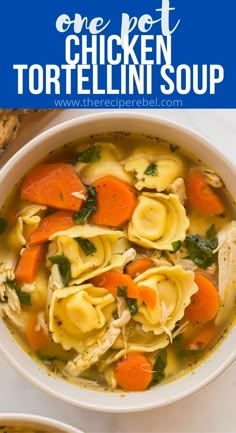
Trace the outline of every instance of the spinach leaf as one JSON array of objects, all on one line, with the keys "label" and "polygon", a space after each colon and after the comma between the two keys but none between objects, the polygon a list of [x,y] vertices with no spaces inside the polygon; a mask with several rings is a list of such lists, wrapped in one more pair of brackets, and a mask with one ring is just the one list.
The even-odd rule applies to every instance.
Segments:
[{"label": "spinach leaf", "polygon": [[137,299],[130,298],[127,296],[127,292],[128,290],[127,286],[117,286],[117,296],[122,297],[125,299],[126,303],[131,315],[132,316],[138,313],[138,310]]},{"label": "spinach leaf", "polygon": [[206,236],[208,240],[212,241],[216,239],[217,232],[216,231],[215,224],[212,224],[206,232]]},{"label": "spinach leaf", "polygon": [[29,293],[22,291],[9,279],[8,280],[7,278],[6,283],[11,290],[15,290],[16,293],[18,297],[21,304],[23,305],[30,306],[31,304],[31,297]]},{"label": "spinach leaf", "polygon": [[67,257],[62,255],[57,255],[47,258],[52,262],[50,263],[57,264],[59,268],[59,269],[62,279],[64,286],[68,286],[67,285],[71,278],[71,264]]},{"label": "spinach leaf", "polygon": [[205,269],[213,263],[214,263],[216,259],[216,254],[212,252],[216,248],[217,244],[217,240],[211,241],[202,238],[198,235],[188,235],[185,240],[185,245],[188,251],[189,256],[188,256],[197,266],[202,268]]},{"label": "spinach leaf", "polygon": [[0,234],[1,234],[6,230],[8,223],[3,217],[0,217]]},{"label": "spinach leaf", "polygon": [[88,256],[97,251],[97,249],[93,243],[90,240],[79,237],[75,238],[74,238],[79,244],[86,256]]},{"label": "spinach leaf", "polygon": [[97,195],[96,188],[92,186],[88,186],[87,189],[87,197],[86,202],[82,210],[72,216],[76,224],[80,224],[81,222],[85,221],[92,215],[97,211],[98,204],[97,203]]},{"label": "spinach leaf", "polygon": [[99,145],[95,145],[97,146],[91,146],[89,147],[85,150],[81,152],[76,155],[76,160],[77,162],[92,163],[99,161],[101,158],[101,146]]},{"label": "spinach leaf", "polygon": [[136,315],[138,312],[138,310],[137,299],[129,298],[127,298],[125,299],[129,310],[131,315],[132,316]]},{"label": "spinach leaf", "polygon": [[122,297],[127,298],[127,288],[128,290],[127,286],[117,286],[117,295],[118,297]]},{"label": "spinach leaf", "polygon": [[150,384],[150,386],[152,386],[161,382],[161,381],[165,376],[165,372],[164,372],[167,365],[167,351],[164,349],[157,353],[155,361],[153,368],[154,373],[153,374],[153,378]]},{"label": "spinach leaf", "polygon": [[172,246],[173,250],[169,252],[172,254],[176,253],[180,248],[181,246],[181,241],[179,240],[172,242]]},{"label": "spinach leaf", "polygon": [[146,170],[144,172],[145,175],[157,176],[158,174],[158,170],[156,164],[152,163],[146,168]]}]

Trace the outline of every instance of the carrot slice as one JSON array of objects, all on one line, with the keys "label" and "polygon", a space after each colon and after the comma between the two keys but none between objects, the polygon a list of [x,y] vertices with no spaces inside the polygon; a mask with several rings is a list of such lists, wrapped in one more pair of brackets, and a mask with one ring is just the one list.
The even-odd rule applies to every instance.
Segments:
[{"label": "carrot slice", "polygon": [[148,269],[153,266],[153,262],[150,258],[146,257],[140,257],[138,258],[126,265],[125,270],[126,273],[133,279]]},{"label": "carrot slice", "polygon": [[205,214],[212,216],[217,215],[221,215],[225,209],[223,204],[220,199],[210,186],[207,183],[203,175],[195,169],[191,169],[188,174],[186,178],[186,190],[189,203],[191,207]]},{"label": "carrot slice", "polygon": [[98,210],[93,214],[92,219],[95,224],[99,225],[103,225],[112,227],[116,227],[120,226],[128,221],[131,217],[136,206],[136,196],[135,191],[133,187],[127,183],[113,176],[107,176],[97,180],[93,185],[96,188],[98,205]]},{"label": "carrot slice", "polygon": [[91,279],[92,284],[97,287],[101,287],[105,288],[111,293],[115,296],[117,295],[117,289],[119,286],[123,286],[127,287],[127,297],[137,299],[139,296],[139,288],[131,278],[129,275],[120,273],[121,272],[113,271],[112,270],[101,274]]},{"label": "carrot slice", "polygon": [[140,295],[144,302],[150,309],[154,309],[156,305],[157,295],[154,289],[151,288],[147,286],[139,286]]},{"label": "carrot slice", "polygon": [[65,230],[75,225],[73,218],[73,212],[67,211],[58,211],[42,219],[37,229],[33,231],[30,237],[30,245],[37,245],[48,241],[49,237],[54,233],[61,230]]},{"label": "carrot slice", "polygon": [[28,247],[23,252],[17,265],[15,272],[15,277],[17,281],[27,283],[32,283],[35,279],[39,265],[40,265],[44,258],[45,252],[45,248],[41,244],[36,246]]},{"label": "carrot slice", "polygon": [[42,328],[38,329],[37,326],[38,322],[37,317],[36,315],[32,315],[28,321],[27,323],[26,330],[26,337],[28,342],[30,346],[33,351],[37,351],[39,349],[47,342],[47,338]]},{"label": "carrot slice", "polygon": [[217,331],[215,325],[210,325],[212,326],[206,326],[208,327],[202,329],[193,340],[186,345],[185,344],[185,349],[193,351],[201,350],[205,350],[213,340],[215,336]]},{"label": "carrot slice", "polygon": [[123,359],[116,364],[115,377],[119,386],[126,391],[142,391],[146,390],[152,379],[152,366],[149,360],[143,354],[139,353],[129,353],[127,357]]},{"label": "carrot slice", "polygon": [[190,303],[185,310],[185,319],[194,322],[198,322],[203,324],[213,319],[216,315],[220,307],[220,303],[218,291],[216,287],[212,281],[206,276],[199,273],[195,275],[195,282],[199,289],[196,293],[192,295]]},{"label": "carrot slice", "polygon": [[86,194],[86,189],[78,176],[69,164],[61,163],[50,163],[48,164],[43,164],[36,167],[28,174],[23,183],[21,189],[21,198],[41,204],[47,205],[55,208],[75,211],[79,211],[84,201],[83,199],[73,196],[71,193],[78,192],[84,195]]}]

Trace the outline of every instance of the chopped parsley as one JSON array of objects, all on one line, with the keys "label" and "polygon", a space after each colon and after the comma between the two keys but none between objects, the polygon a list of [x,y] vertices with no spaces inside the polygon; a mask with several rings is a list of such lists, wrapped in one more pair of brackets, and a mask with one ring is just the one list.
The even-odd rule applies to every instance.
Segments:
[{"label": "chopped parsley", "polygon": [[76,161],[78,162],[89,163],[93,163],[99,161],[101,158],[101,147],[100,145],[96,145],[94,146],[88,147],[87,149],[81,152],[76,155]]},{"label": "chopped parsley", "polygon": [[48,258],[51,263],[59,265],[58,266],[59,270],[64,286],[68,286],[67,285],[71,278],[71,264],[69,260],[66,256],[60,255],[56,255]]},{"label": "chopped parsley", "polygon": [[146,168],[146,170],[144,172],[145,175],[156,176],[158,175],[158,170],[156,164],[152,163]]},{"label": "chopped parsley", "polygon": [[92,255],[91,254],[96,252],[97,250],[95,246],[90,240],[79,237],[75,238],[75,239],[79,244],[86,256]]},{"label": "chopped parsley", "polygon": [[73,215],[73,218],[76,224],[80,224],[80,223],[85,221],[92,215],[96,212],[98,207],[97,200],[97,195],[96,188],[92,186],[88,186],[87,189],[87,198],[84,206],[81,211],[80,211]]}]

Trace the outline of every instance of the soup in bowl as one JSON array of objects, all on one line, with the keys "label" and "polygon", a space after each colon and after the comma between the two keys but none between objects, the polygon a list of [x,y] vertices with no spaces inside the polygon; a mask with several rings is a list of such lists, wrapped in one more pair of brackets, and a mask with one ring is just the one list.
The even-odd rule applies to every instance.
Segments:
[{"label": "soup in bowl", "polygon": [[11,413],[0,413],[0,431],[7,433],[82,433],[82,431],[60,421],[57,421],[53,419],[36,415],[29,414]]},{"label": "soup in bowl", "polygon": [[195,391],[219,374],[236,357],[233,342],[235,331],[233,326],[235,303],[235,257],[236,229],[233,186],[231,182],[234,170],[228,161],[202,138],[175,124],[142,114],[123,112],[85,116],[65,123],[49,130],[33,140],[17,153],[1,171],[1,305],[1,347],[8,358],[22,374],[43,390],[69,403],[86,408],[109,411],[128,411],[146,409],[170,403]]}]

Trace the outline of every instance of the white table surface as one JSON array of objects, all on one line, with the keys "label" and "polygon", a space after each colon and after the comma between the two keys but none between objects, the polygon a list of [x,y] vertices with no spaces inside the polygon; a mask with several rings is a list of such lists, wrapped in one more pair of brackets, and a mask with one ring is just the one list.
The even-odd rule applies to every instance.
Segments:
[{"label": "white table surface", "polygon": [[[88,433],[216,433],[236,433],[236,361],[231,365],[222,375],[203,389],[186,399],[165,407],[149,411],[129,414],[106,414],[77,408],[66,404],[50,397],[38,390],[24,379],[9,365],[2,355],[0,361],[0,412],[24,412],[52,417],[71,424]],[[154,115],[178,122],[205,136],[236,163],[236,110],[145,110]],[[42,130],[73,117],[91,113],[93,111],[65,110],[47,115],[41,120],[28,129],[22,130],[17,143],[7,154],[3,159],[8,157],[21,145]]]}]

